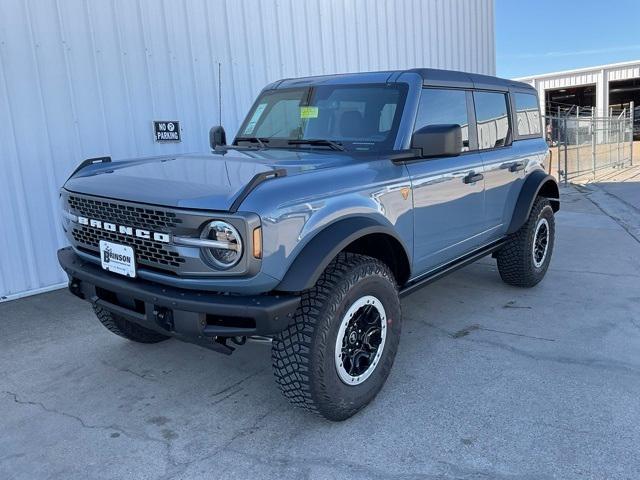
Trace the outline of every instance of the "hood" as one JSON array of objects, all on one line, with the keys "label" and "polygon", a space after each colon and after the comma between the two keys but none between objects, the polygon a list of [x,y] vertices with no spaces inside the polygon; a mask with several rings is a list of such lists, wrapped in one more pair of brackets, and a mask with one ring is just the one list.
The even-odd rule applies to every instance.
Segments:
[{"label": "hood", "polygon": [[254,176],[260,173],[281,169],[289,176],[324,168],[334,167],[354,161],[351,155],[333,151],[296,151],[280,149],[256,150],[230,150],[223,153],[188,154],[117,161],[87,166],[68,180],[64,187],[68,191],[103,197],[170,207],[227,211]]}]

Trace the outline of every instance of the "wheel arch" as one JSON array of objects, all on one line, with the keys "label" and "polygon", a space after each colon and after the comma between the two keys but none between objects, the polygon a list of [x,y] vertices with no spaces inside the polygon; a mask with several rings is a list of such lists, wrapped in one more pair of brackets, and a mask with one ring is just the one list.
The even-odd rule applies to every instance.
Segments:
[{"label": "wheel arch", "polygon": [[340,252],[346,251],[367,255],[380,260],[389,266],[399,286],[407,281],[410,275],[410,261],[405,245],[392,228],[368,217],[356,217],[340,220],[329,225],[315,235],[303,248],[296,257],[275,290],[287,292],[295,292],[304,290],[312,287],[329,264]]},{"label": "wheel arch", "polygon": [[543,196],[549,200],[554,212],[558,211],[560,207],[559,188],[555,178],[541,170],[536,170],[527,177],[524,183],[517,200],[507,234],[515,233],[526,221],[530,213],[537,196]]}]

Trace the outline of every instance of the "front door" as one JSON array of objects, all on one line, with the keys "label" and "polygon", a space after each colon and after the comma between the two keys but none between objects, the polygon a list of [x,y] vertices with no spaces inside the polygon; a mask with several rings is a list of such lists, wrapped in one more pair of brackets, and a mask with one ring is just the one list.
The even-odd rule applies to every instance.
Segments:
[{"label": "front door", "polygon": [[407,165],[412,184],[414,207],[414,272],[419,275],[457,258],[479,246],[484,238],[485,221],[484,200],[484,169],[481,154],[475,150],[475,132],[471,132],[471,141],[469,137],[469,113],[472,100],[470,92],[458,89],[425,88],[422,92],[415,126],[416,130],[428,125],[445,124],[459,124],[463,133],[463,154],[453,157],[424,159],[412,162]]}]

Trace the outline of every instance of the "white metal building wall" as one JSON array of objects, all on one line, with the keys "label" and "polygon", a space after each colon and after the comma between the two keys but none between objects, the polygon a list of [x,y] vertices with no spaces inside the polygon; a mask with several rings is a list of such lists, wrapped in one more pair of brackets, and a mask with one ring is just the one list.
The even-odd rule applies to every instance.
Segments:
[{"label": "white metal building wall", "polygon": [[539,93],[541,112],[545,114],[545,91],[579,86],[596,85],[596,111],[598,116],[606,116],[609,109],[609,82],[636,78],[640,78],[640,61],[633,61],[573,70],[526,77],[517,79],[531,84]]},{"label": "white metal building wall", "polygon": [[[352,71],[366,71],[426,66],[495,74],[493,0],[0,0],[0,206],[2,213],[0,228],[0,301],[60,286],[66,279],[57,264],[55,251],[65,243],[57,218],[57,191],[74,167],[84,158],[111,155],[114,159],[145,155],[208,150],[208,128],[221,122],[232,136],[255,96],[264,85],[279,78]],[[153,141],[152,120],[179,120],[182,128],[182,144],[158,144]],[[221,96],[222,118],[218,118]]]}]

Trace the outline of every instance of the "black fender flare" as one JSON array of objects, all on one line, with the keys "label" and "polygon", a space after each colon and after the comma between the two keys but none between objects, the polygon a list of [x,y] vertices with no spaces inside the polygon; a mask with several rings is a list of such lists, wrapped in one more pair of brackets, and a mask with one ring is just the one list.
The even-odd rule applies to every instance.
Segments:
[{"label": "black fender flare", "polygon": [[305,245],[291,264],[288,270],[275,290],[286,292],[297,292],[313,287],[322,273],[333,259],[352,242],[369,234],[382,233],[389,235],[397,240],[403,248],[406,256],[407,249],[404,243],[393,229],[371,218],[365,217],[350,217],[330,224],[319,232]]},{"label": "black fender flare", "polygon": [[534,170],[525,180],[516,203],[507,234],[514,233],[527,221],[537,195],[541,195],[549,199],[555,212],[559,210],[560,202],[558,185],[554,177],[545,173],[543,170]]}]

